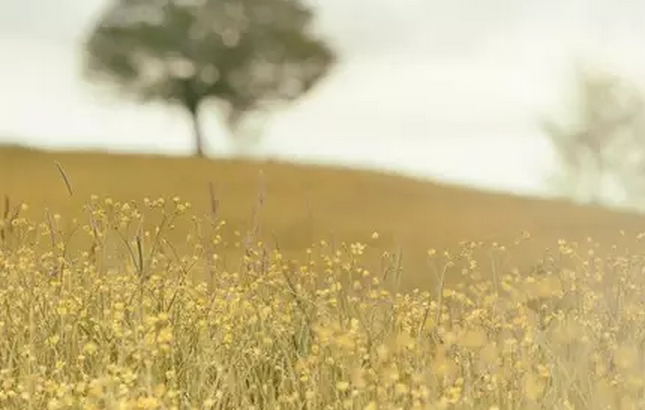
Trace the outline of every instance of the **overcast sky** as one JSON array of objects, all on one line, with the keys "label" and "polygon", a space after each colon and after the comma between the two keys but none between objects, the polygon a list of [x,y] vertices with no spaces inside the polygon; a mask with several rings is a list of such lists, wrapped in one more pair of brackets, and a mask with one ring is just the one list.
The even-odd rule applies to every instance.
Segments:
[{"label": "overcast sky", "polygon": [[[320,26],[341,52],[341,62],[313,94],[272,119],[254,155],[379,167],[488,188],[539,194],[547,192],[543,179],[553,165],[551,149],[536,125],[542,114],[566,114],[569,76],[576,57],[596,58],[640,81],[645,74],[645,2],[638,0],[486,0],[318,0]],[[189,123],[182,112],[161,106],[139,107],[105,94],[80,80],[79,43],[107,0],[0,0],[0,139],[45,147],[72,147],[187,154],[192,146]],[[215,115],[205,120],[213,153],[225,155],[234,152],[235,145],[222,134]]]}]

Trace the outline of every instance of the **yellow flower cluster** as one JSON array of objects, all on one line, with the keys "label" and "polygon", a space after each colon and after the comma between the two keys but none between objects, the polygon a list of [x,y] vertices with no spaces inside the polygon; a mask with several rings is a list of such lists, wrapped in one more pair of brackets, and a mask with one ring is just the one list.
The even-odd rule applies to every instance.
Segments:
[{"label": "yellow flower cluster", "polygon": [[[323,240],[309,249],[299,263],[260,242],[247,244],[236,263],[231,263],[221,222],[207,221],[189,213],[191,206],[178,198],[125,202],[92,196],[85,209],[86,221],[66,223],[61,215],[46,215],[40,223],[20,218],[12,219],[13,230],[0,241],[0,409],[348,409],[375,410],[380,409],[645,408],[645,383],[645,308],[644,257],[634,254],[602,259],[577,244],[560,241],[540,272],[528,272],[489,262],[490,258],[512,251],[502,245],[464,242],[459,250],[427,252],[435,271],[427,274],[428,287],[404,293],[389,283],[387,276],[397,266],[384,267],[383,273],[374,274],[361,261],[372,256],[395,263],[388,250],[376,249],[378,233],[373,233],[370,245],[356,242],[337,247]],[[164,234],[182,224],[197,228],[188,234],[186,244],[169,243]]]}]

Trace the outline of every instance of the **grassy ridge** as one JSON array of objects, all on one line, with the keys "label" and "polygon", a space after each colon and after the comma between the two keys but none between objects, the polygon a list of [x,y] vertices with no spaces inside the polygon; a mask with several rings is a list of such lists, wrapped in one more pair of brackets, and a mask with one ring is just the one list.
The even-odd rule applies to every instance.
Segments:
[{"label": "grassy ridge", "polygon": [[[260,227],[259,236],[289,257],[301,255],[311,243],[322,238],[349,243],[366,239],[376,230],[379,234],[379,247],[393,252],[403,249],[402,265],[408,274],[405,280],[412,286],[424,286],[428,249],[457,249],[461,241],[496,241],[510,245],[526,230],[532,234],[532,244],[515,249],[508,257],[510,264],[527,267],[541,258],[546,247],[553,247],[557,240],[582,241],[589,236],[607,245],[635,246],[618,234],[620,229],[626,230],[630,239],[645,228],[645,218],[596,208],[575,206],[564,202],[527,199],[480,192],[376,173],[274,163],[115,155],[92,153],[43,152],[10,148],[0,149],[0,194],[7,194],[13,202],[23,201],[29,204],[28,216],[41,217],[45,209],[65,215],[70,221],[94,193],[119,201],[178,196],[192,203],[196,215],[210,214],[209,183],[213,186],[218,204],[218,216],[226,221],[225,233],[232,239],[237,230],[243,234],[253,227]],[[55,160],[62,164],[75,193],[71,199],[55,164]],[[176,226],[175,242],[182,245],[191,224]]]}]

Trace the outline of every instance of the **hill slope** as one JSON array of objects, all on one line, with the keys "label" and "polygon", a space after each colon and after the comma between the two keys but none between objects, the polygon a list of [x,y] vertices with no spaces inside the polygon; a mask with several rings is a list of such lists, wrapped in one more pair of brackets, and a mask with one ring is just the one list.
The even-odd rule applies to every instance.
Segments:
[{"label": "hill slope", "polygon": [[[213,183],[220,205],[220,214],[231,229],[246,229],[258,202],[258,193],[264,192],[264,203],[259,214],[263,233],[289,254],[300,255],[313,242],[333,235],[336,239],[350,241],[368,241],[373,230],[381,233],[377,242],[380,249],[404,249],[403,267],[408,271],[409,283],[420,284],[427,267],[427,248],[452,248],[464,240],[513,242],[523,229],[531,232],[533,240],[511,255],[511,263],[522,265],[535,262],[545,247],[555,245],[558,239],[581,240],[589,236],[607,245],[623,240],[617,232],[623,228],[632,237],[645,228],[645,218],[637,215],[579,206],[557,201],[537,200],[480,192],[376,173],[287,164],[223,160],[211,161],[202,159],[115,155],[91,153],[43,152],[12,148],[0,148],[0,195],[6,194],[14,200],[29,203],[32,215],[41,214],[46,207],[65,216],[77,213],[92,194],[107,196],[119,201],[177,195],[191,202],[197,214],[207,214],[209,207],[209,182]],[[62,165],[74,189],[74,196],[70,198],[55,165],[55,160]]]}]

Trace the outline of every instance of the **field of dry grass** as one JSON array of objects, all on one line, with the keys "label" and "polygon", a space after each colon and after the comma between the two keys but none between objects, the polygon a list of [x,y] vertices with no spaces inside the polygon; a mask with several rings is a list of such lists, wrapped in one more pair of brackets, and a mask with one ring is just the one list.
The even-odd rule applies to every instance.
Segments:
[{"label": "field of dry grass", "polygon": [[[466,409],[639,409],[645,407],[645,258],[638,247],[639,217],[553,203],[477,193],[375,174],[279,165],[76,154],[50,154],[5,150],[0,156],[0,187],[9,197],[0,219],[0,409],[208,410],[267,409],[301,410]],[[264,203],[256,214],[259,169],[264,169]],[[222,207],[212,207],[207,181],[214,180]],[[593,241],[571,242],[589,235],[618,247],[600,247]],[[540,271],[513,267],[535,265],[544,254]],[[263,232],[248,236],[247,228],[260,226]],[[403,246],[403,262],[391,250]],[[64,178],[53,161],[64,167]],[[534,236],[518,234],[527,228]]]},{"label": "field of dry grass", "polygon": [[[462,241],[498,242],[511,248],[524,231],[530,232],[533,238],[502,257],[505,265],[529,268],[545,255],[545,248],[556,248],[558,239],[585,242],[589,236],[607,249],[615,243],[623,249],[636,246],[632,239],[645,228],[645,217],[558,202],[518,198],[504,195],[484,193],[377,173],[275,163],[232,161],[77,153],[41,152],[15,148],[0,149],[0,195],[7,195],[14,204],[20,201],[30,204],[27,216],[42,217],[45,209],[65,216],[69,220],[80,215],[83,206],[94,193],[120,202],[178,196],[192,204],[196,215],[202,216],[212,214],[211,186],[216,200],[218,217],[227,222],[224,231],[233,243],[237,230],[243,240],[248,231],[260,228],[257,236],[289,257],[302,255],[312,243],[322,239],[338,244],[365,240],[374,232],[379,232],[378,247],[393,254],[402,252],[400,263],[405,272],[403,285],[408,288],[426,286],[431,278],[427,256],[428,249],[457,251]],[[181,247],[193,224],[177,224],[171,238]],[[56,161],[62,166],[74,190],[71,198],[56,166]],[[619,230],[623,230],[628,234],[622,238]]]}]

